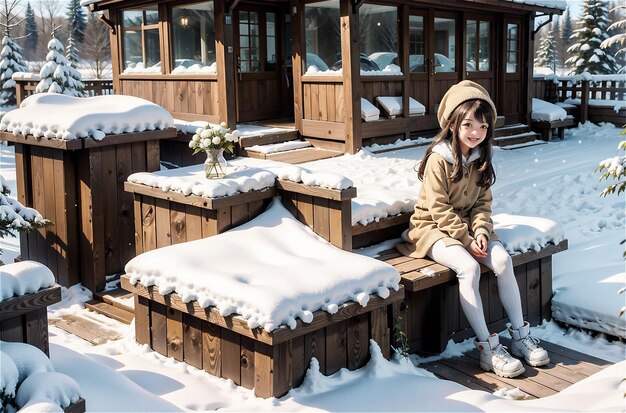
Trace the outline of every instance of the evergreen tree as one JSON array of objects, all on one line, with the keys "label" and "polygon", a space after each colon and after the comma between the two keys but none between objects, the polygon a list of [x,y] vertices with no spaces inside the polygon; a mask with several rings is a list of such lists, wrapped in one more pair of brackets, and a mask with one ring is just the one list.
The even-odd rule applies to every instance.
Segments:
[{"label": "evergreen tree", "polygon": [[626,6],[615,6],[610,11],[609,15],[612,17],[611,24],[608,29],[608,33],[610,37],[602,42],[601,47],[614,55],[619,67],[619,73],[623,73],[626,69]]},{"label": "evergreen tree", "polygon": [[22,59],[22,49],[9,35],[5,35],[2,41],[3,48],[0,52],[0,99],[4,105],[8,105],[12,106],[16,104],[16,92],[15,90],[16,84],[12,77],[13,73],[18,72],[26,72],[28,70]]},{"label": "evergreen tree", "polygon": [[575,30],[571,37],[576,42],[566,50],[572,55],[566,62],[572,69],[572,73],[577,74],[585,72],[592,74],[607,74],[616,73],[618,68],[615,59],[609,54],[604,51],[600,46],[603,41],[609,38],[607,31],[609,21],[608,18],[608,3],[602,0],[586,0],[583,7],[579,28]]},{"label": "evergreen tree", "polygon": [[570,8],[567,7],[563,16],[563,22],[562,26],[561,37],[563,40],[565,45],[569,46],[571,43],[570,39],[573,33],[571,14]]},{"label": "evergreen tree", "polygon": [[39,37],[38,29],[34,11],[29,1],[27,4],[25,15],[25,30],[26,36],[24,45],[30,57],[34,57],[37,48]]},{"label": "evergreen tree", "polygon": [[74,38],[76,42],[81,43],[83,42],[86,29],[87,29],[87,22],[86,15],[84,10],[80,4],[80,0],[71,0],[68,2],[67,13],[67,20],[69,24],[70,37]]},{"label": "evergreen tree", "polygon": [[552,31],[548,31],[547,35],[542,39],[536,57],[534,61],[535,66],[544,67],[549,67],[552,71],[556,73],[557,59],[557,55],[556,42],[554,37]]},{"label": "evergreen tree", "polygon": [[80,97],[84,96],[83,90],[84,86],[79,72],[71,66],[68,60],[63,54],[64,50],[63,46],[59,40],[54,37],[48,42],[48,53],[46,57],[47,63],[41,68],[40,75],[41,79],[36,88],[35,93],[57,93]]},{"label": "evergreen tree", "polygon": [[76,68],[79,60],[79,51],[74,40],[72,33],[70,32],[66,49],[66,57],[71,67]]}]

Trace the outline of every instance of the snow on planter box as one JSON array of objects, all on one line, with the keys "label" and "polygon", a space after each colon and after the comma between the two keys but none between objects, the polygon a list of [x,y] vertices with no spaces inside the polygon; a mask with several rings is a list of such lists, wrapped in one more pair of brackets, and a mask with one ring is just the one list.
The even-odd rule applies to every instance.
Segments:
[{"label": "snow on planter box", "polygon": [[135,293],[135,321],[137,342],[148,344],[157,352],[186,362],[217,376],[233,380],[235,384],[252,389],[260,397],[279,397],[301,384],[311,358],[316,356],[324,374],[331,374],[345,367],[352,370],[363,366],[369,358],[369,339],[375,340],[386,355],[390,353],[391,304],[400,301],[404,296],[398,272],[391,266],[371,258],[350,253],[335,247],[294,218],[276,199],[265,212],[249,222],[217,236],[160,248],[137,256],[126,265],[126,274],[122,278],[122,287]]},{"label": "snow on planter box", "polygon": [[23,205],[37,209],[43,216],[53,222],[53,226],[20,235],[21,258],[38,261],[49,267],[60,284],[69,286],[79,282],[92,291],[104,289],[105,275],[120,272],[125,264],[134,254],[132,196],[124,192],[123,183],[131,173],[142,171],[154,171],[159,169],[159,139],[176,137],[172,116],[160,106],[136,97],[113,95],[79,98],[56,94],[36,94],[25,99],[18,109],[8,112],[0,122],[0,139],[15,143],[16,177],[18,199]]},{"label": "snow on planter box", "polygon": [[4,341],[28,343],[38,348],[48,356],[49,352],[47,307],[61,300],[60,286],[56,285],[52,272],[42,264],[32,261],[23,261],[16,263],[8,264],[1,267],[0,276],[0,339]]},{"label": "snow on planter box", "polygon": [[334,227],[342,224],[341,220],[331,216],[333,210],[349,208],[350,200],[356,192],[350,180],[337,174],[313,172],[298,166],[267,160],[240,157],[229,161],[225,179],[206,180],[202,164],[150,173],[146,172],[131,174],[123,187],[134,196],[136,254],[161,247],[216,235],[253,219],[266,208],[277,191],[298,218],[312,227],[314,231],[337,246],[344,248],[341,231],[332,231]]}]

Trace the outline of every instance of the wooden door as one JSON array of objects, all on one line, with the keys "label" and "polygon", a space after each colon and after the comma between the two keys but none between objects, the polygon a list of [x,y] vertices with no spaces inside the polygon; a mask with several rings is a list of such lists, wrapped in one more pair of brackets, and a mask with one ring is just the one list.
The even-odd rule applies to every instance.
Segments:
[{"label": "wooden door", "polygon": [[493,17],[481,15],[471,15],[467,14],[464,20],[464,30],[463,34],[464,40],[464,45],[465,79],[471,80],[481,85],[487,90],[495,103],[496,100],[496,86],[495,81],[496,65],[495,58],[497,54],[495,44],[495,25]]},{"label": "wooden door", "polygon": [[434,12],[430,14],[429,21],[429,34],[428,38],[429,44],[429,58],[427,61],[429,72],[429,107],[433,109],[431,113],[436,113],[441,99],[448,89],[462,79],[462,55],[462,45],[459,27],[459,16],[455,13]]},{"label": "wooden door", "polygon": [[282,116],[283,109],[284,89],[286,81],[284,62],[284,48],[282,44],[283,34],[282,13],[276,8],[264,6],[240,5],[235,14],[235,42],[237,61],[237,103],[238,121],[251,121]]},{"label": "wooden door", "polygon": [[522,114],[524,106],[524,85],[522,73],[522,49],[523,45],[522,28],[522,21],[518,18],[508,17],[503,19],[503,23],[500,40],[502,43],[500,61],[504,62],[503,67],[499,68],[499,73],[501,80],[499,83],[499,88],[502,92],[497,97],[499,115],[504,115],[506,124],[518,123],[521,119],[520,114]]}]

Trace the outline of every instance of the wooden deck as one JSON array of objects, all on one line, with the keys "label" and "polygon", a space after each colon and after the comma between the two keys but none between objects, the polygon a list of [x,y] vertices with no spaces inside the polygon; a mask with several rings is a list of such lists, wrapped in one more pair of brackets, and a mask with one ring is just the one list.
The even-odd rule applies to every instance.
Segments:
[{"label": "wooden deck", "polygon": [[[475,349],[461,357],[440,360],[418,366],[431,372],[441,378],[459,383],[471,389],[485,391],[491,393],[502,388],[517,388],[525,394],[524,399],[534,399],[553,395],[578,382],[598,372],[612,364],[610,362],[550,343],[542,340],[540,345],[549,352],[551,362],[547,365],[542,367],[532,367],[524,363],[526,371],[516,378],[501,378],[492,373],[483,371],[478,365],[479,351]],[[501,342],[505,345],[510,345],[510,339],[501,337]]]}]

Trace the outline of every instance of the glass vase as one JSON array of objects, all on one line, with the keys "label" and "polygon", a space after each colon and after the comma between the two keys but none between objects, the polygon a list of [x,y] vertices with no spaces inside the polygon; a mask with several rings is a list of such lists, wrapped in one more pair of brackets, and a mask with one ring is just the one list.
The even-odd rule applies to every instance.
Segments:
[{"label": "glass vase", "polygon": [[223,147],[218,149],[210,149],[206,150],[207,158],[204,163],[205,177],[208,179],[220,179],[226,177],[227,167],[227,162],[224,156],[224,151]]}]

